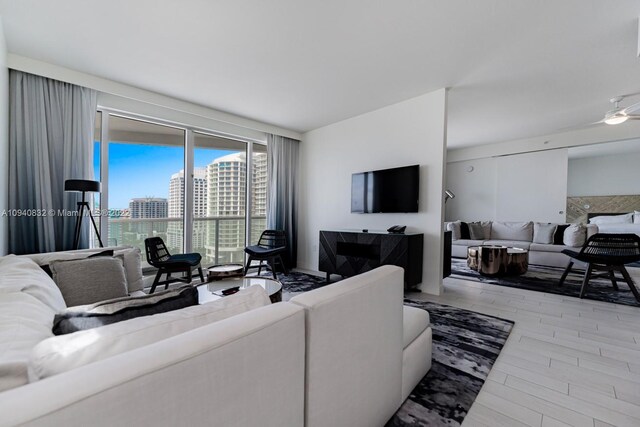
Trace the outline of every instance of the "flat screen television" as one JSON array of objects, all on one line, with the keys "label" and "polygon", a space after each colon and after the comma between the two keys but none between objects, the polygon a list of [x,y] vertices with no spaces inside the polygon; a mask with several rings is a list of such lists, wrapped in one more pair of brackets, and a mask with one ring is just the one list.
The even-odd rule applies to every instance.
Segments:
[{"label": "flat screen television", "polygon": [[419,165],[356,173],[352,174],[351,201],[351,213],[401,213],[418,212],[419,196]]}]

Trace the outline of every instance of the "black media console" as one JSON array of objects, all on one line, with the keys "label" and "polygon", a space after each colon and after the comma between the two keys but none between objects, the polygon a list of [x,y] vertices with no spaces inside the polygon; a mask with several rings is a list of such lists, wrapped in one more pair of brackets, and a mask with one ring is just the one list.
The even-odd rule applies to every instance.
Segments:
[{"label": "black media console", "polygon": [[422,280],[424,235],[416,233],[394,234],[383,232],[333,231],[320,231],[319,260],[319,270],[325,272],[329,281],[330,274],[336,274],[344,276],[353,276],[373,269],[382,265],[396,265],[405,269],[405,289],[415,288]]}]

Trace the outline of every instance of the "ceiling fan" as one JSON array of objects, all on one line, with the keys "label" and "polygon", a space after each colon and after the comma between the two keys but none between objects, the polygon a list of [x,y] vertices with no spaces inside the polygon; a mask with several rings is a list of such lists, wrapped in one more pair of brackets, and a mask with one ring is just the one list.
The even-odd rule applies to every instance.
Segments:
[{"label": "ceiling fan", "polygon": [[628,120],[640,120],[640,114],[632,114],[640,109],[640,102],[631,105],[625,108],[620,107],[620,103],[626,98],[632,96],[639,95],[640,93],[635,93],[633,94],[622,95],[610,99],[610,101],[614,106],[614,108],[606,113],[603,119],[596,123],[605,123],[609,125],[615,125],[623,123]]}]

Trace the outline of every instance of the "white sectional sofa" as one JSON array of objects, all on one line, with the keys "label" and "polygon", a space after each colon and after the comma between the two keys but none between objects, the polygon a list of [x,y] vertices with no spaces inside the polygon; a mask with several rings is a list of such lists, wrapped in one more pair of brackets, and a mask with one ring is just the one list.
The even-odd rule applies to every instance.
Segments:
[{"label": "white sectional sofa", "polygon": [[[168,337],[131,347],[99,360],[80,360],[78,366],[39,380],[32,377],[33,347],[51,338],[51,324],[55,313],[65,309],[64,300],[52,279],[31,258],[8,256],[0,258],[0,409],[0,425],[58,426],[171,425],[270,426],[383,426],[431,367],[431,330],[427,311],[403,306],[403,270],[397,267],[386,266],[298,296],[287,302],[266,305],[188,330],[172,331]],[[185,317],[188,310],[204,306],[192,306],[181,310],[133,319],[63,336],[82,334],[82,342],[98,345],[109,330],[135,328],[141,321],[152,325],[169,316]],[[69,359],[77,356],[63,347],[59,350]]]},{"label": "white sectional sofa", "polygon": [[484,235],[477,239],[460,238],[459,232],[456,228],[456,222],[445,222],[445,230],[453,232],[452,245],[452,258],[467,258],[467,248],[471,246],[488,245],[498,245],[522,248],[529,250],[529,263],[534,264],[555,267],[566,267],[571,258],[560,252],[565,249],[570,249],[576,251],[580,250],[585,240],[592,235],[598,233],[598,226],[594,224],[583,225],[584,229],[584,235],[582,241],[579,245],[566,245],[566,235],[563,244],[543,243],[537,243],[543,240],[534,232],[535,222],[509,222],[488,221],[480,223],[484,226]]}]

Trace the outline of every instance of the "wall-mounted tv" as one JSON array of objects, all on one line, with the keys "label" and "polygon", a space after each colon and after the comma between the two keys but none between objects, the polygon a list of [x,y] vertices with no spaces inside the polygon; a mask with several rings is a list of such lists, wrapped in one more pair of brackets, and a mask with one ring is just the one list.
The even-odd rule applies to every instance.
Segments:
[{"label": "wall-mounted tv", "polygon": [[395,213],[418,212],[419,200],[419,165],[356,173],[352,174],[351,203],[351,213]]}]

